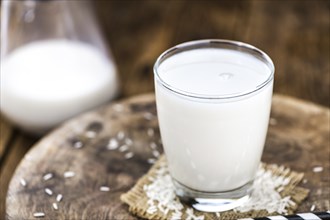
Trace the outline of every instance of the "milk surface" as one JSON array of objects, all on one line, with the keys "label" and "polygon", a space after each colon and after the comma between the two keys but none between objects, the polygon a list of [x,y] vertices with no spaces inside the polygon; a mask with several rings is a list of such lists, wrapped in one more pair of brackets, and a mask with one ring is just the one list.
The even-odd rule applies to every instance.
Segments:
[{"label": "milk surface", "polygon": [[206,192],[221,192],[231,190],[240,187],[253,180],[261,158],[267,130],[271,104],[273,82],[253,93],[235,98],[213,99],[203,99],[180,95],[179,92],[188,93],[192,96],[224,97],[235,96],[251,92],[260,87],[271,75],[271,71],[264,63],[250,55],[226,49],[197,49],[174,55],[159,65],[158,72],[160,78],[173,89],[178,92],[171,91],[163,86],[155,76],[157,109],[161,134],[172,177],[182,184],[193,189]]},{"label": "milk surface", "polygon": [[18,48],[13,51],[3,59],[1,59],[1,111],[10,119],[24,129],[36,133],[43,132],[71,117],[86,110],[101,104],[113,98],[116,92],[117,88],[116,70],[114,65],[107,59],[105,55],[91,45],[67,40],[46,40],[28,44]]}]

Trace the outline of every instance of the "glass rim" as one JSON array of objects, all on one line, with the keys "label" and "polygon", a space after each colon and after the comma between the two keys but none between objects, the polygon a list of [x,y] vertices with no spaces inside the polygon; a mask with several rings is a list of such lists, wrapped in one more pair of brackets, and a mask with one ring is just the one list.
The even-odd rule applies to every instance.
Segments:
[{"label": "glass rim", "polygon": [[[216,99],[216,100],[237,98],[247,96],[251,94],[255,93],[263,88],[269,84],[273,80],[274,76],[275,68],[272,60],[266,53],[252,45],[238,41],[219,39],[205,39],[201,40],[196,40],[183,43],[177,45],[168,49],[161,54],[157,59],[153,67],[154,76],[156,80],[160,82],[162,86],[171,91],[177,94],[188,97],[202,99]],[[211,95],[199,94],[185,91],[170,85],[163,80],[159,74],[158,69],[162,63],[162,62],[171,57],[182,52],[198,49],[202,49],[204,48],[214,48],[227,49],[240,52],[249,54],[258,59],[265,64],[269,68],[270,72],[269,77],[264,81],[253,89],[246,91],[241,92],[234,95]]]}]

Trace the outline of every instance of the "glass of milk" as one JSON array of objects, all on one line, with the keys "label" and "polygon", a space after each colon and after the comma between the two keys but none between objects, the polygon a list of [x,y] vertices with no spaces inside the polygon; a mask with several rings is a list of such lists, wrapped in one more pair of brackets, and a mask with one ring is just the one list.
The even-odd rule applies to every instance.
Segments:
[{"label": "glass of milk", "polygon": [[61,1],[53,0],[47,1],[28,0],[24,1],[3,1],[1,15],[1,109],[1,113],[22,129],[35,134],[41,134],[56,126],[71,117],[100,105],[114,98],[118,89],[118,83],[116,67],[111,55],[98,26],[90,2],[86,1]]},{"label": "glass of milk", "polygon": [[250,198],[252,184],[259,165],[266,137],[270,112],[273,87],[274,66],[267,54],[249,44],[226,40],[199,40],[181,44],[169,49],[160,55],[154,66],[156,101],[160,130],[165,152],[168,162],[169,170],[176,188],[176,193],[180,199],[189,203],[198,210],[210,212],[215,212],[229,210],[241,205]]}]

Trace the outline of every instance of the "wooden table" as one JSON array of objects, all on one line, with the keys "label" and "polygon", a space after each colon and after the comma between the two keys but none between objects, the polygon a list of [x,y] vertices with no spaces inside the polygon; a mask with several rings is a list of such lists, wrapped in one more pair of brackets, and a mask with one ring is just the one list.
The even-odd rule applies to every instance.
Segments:
[{"label": "wooden table", "polygon": [[[167,2],[150,0],[142,2],[138,1],[97,1],[96,6],[106,38],[110,42],[113,54],[117,63],[122,83],[121,98],[123,98],[153,90],[153,83],[152,66],[157,56],[164,50],[178,43],[191,40],[205,38],[219,38],[230,39],[248,42],[262,49],[270,55],[274,61],[276,67],[275,86],[275,92],[297,97],[328,107],[330,82],[329,67],[329,1],[288,1],[284,3],[280,1],[266,0],[241,1],[237,0],[221,2],[215,1],[171,1]],[[1,117],[0,129],[0,218],[3,218],[5,211],[4,205],[8,184],[17,165],[28,150],[39,138],[29,137],[13,126]],[[330,143],[324,145],[324,152],[326,153]]]},{"label": "wooden table", "polygon": [[[9,186],[6,201],[6,219],[11,220],[33,218],[33,213],[40,212],[46,213],[44,219],[98,219],[102,220],[113,219],[133,220],[138,218],[128,212],[128,206],[120,201],[120,196],[125,193],[135,185],[139,178],[147,172],[151,165],[148,160],[156,157],[151,148],[151,142],[160,154],[162,150],[154,94],[147,94],[132,97],[113,104],[106,105],[74,118],[47,135],[30,150],[24,157],[13,176]],[[304,173],[304,181],[298,185],[310,191],[306,200],[298,206],[297,212],[307,212],[314,206],[316,211],[326,210],[330,208],[329,200],[330,194],[330,148],[328,144],[330,129],[328,122],[330,118],[330,110],[313,104],[284,96],[273,95],[271,118],[262,159],[265,163],[282,165],[296,171]],[[62,194],[64,198],[58,205],[58,210],[54,210],[52,206],[57,194]],[[109,141],[115,138],[119,144],[116,149],[109,149]],[[299,189],[292,196],[293,201],[305,193]],[[66,171],[74,172],[74,178],[63,178]],[[100,190],[100,186],[106,186],[112,188],[108,193]],[[49,180],[44,181],[43,176],[51,173],[53,177]],[[24,187],[21,183],[22,178],[27,183]],[[50,194],[45,192],[46,189],[51,190]]]}]

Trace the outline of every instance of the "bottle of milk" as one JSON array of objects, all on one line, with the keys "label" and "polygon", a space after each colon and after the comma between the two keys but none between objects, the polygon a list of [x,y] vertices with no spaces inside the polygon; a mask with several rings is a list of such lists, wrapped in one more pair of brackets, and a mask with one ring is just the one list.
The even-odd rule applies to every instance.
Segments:
[{"label": "bottle of milk", "polygon": [[90,7],[90,3],[86,1],[61,1],[53,0],[47,1],[27,0],[25,1],[3,1],[1,15],[1,84],[0,88],[1,100],[1,113],[15,124],[24,130],[36,134],[41,134],[73,116],[102,104],[114,98],[118,90],[118,78],[115,64],[103,40],[93,14]]}]

